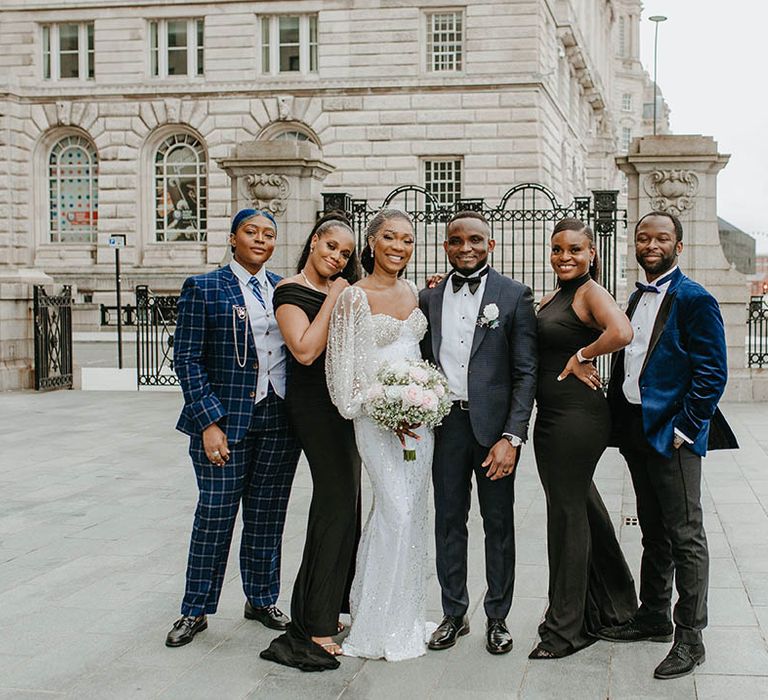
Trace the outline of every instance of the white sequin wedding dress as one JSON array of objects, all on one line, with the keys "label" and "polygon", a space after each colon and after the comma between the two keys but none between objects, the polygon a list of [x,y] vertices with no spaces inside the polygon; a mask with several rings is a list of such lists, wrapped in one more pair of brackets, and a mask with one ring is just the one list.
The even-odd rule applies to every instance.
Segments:
[{"label": "white sequin wedding dress", "polygon": [[351,286],[340,295],[332,315],[326,360],[327,379],[332,400],[344,417],[353,419],[357,445],[372,486],[373,505],[362,533],[350,597],[352,626],[343,648],[345,655],[394,661],[417,657],[425,653],[425,644],[429,630],[426,623],[426,578],[428,530],[428,503],[433,445],[433,431],[422,428],[417,431],[421,437],[416,444],[417,461],[404,461],[402,446],[394,433],[380,427],[361,411],[366,391],[379,367],[389,360],[420,359],[419,342],[426,331],[427,320],[417,306],[405,321],[383,314],[372,314],[364,290]]}]

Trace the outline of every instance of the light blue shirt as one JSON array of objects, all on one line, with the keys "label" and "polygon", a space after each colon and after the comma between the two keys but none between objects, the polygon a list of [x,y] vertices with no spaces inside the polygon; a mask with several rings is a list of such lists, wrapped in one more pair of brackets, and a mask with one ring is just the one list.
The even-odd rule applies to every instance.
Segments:
[{"label": "light blue shirt", "polygon": [[287,359],[285,344],[274,316],[273,303],[274,290],[263,266],[255,276],[259,280],[260,291],[265,302],[264,308],[248,285],[252,276],[238,261],[232,260],[229,266],[237,278],[244,298],[259,365],[259,370],[254,403],[258,403],[267,396],[269,384],[280,398],[285,398]]}]

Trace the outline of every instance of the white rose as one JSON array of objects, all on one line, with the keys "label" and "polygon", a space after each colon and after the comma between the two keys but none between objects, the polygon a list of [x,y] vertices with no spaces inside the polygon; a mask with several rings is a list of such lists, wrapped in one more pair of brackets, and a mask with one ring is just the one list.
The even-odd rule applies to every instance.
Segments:
[{"label": "white rose", "polygon": [[498,307],[494,302],[485,306],[483,313],[484,317],[488,320],[493,321],[499,318],[499,311]]},{"label": "white rose", "polygon": [[384,387],[379,383],[375,383],[368,389],[367,394],[367,401],[373,401],[380,398],[384,395]]},{"label": "white rose", "polygon": [[421,367],[417,366],[410,367],[409,375],[410,379],[414,382],[421,384],[426,383],[429,378],[429,374],[428,371]]}]

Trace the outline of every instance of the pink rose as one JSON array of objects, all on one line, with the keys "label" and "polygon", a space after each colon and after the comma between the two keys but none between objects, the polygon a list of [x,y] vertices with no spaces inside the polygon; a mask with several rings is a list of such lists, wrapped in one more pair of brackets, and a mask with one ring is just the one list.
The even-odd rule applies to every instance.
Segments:
[{"label": "pink rose", "polygon": [[402,401],[404,406],[412,406],[417,407],[421,405],[424,392],[418,385],[410,384],[403,387],[402,396]]},{"label": "pink rose", "polygon": [[445,394],[445,390],[442,384],[438,383],[439,384],[436,384],[433,390],[436,395],[439,399],[446,395]]},{"label": "pink rose", "polygon": [[384,394],[384,390],[383,386],[379,383],[375,383],[368,389],[367,394],[367,400],[372,401],[380,398]]},{"label": "pink rose", "polygon": [[416,366],[410,368],[409,376],[412,381],[421,384],[425,383],[428,380],[429,376],[428,372],[423,368]]},{"label": "pink rose", "polygon": [[437,406],[438,402],[438,398],[434,391],[429,390],[425,390],[422,397],[421,408],[430,411],[434,410]]}]

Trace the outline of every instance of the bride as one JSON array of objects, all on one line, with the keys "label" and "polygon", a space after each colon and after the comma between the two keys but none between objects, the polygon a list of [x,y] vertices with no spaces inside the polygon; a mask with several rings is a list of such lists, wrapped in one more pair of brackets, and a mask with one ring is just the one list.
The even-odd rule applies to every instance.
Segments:
[{"label": "bride", "polygon": [[[369,276],[341,293],[331,319],[325,369],[331,398],[343,417],[354,419],[355,438],[373,489],[373,505],[362,534],[350,597],[352,628],[342,647],[345,655],[396,661],[424,655],[427,636],[426,613],[427,512],[433,444],[432,432],[424,428],[402,429],[396,434],[381,427],[361,411],[366,392],[380,366],[389,360],[420,359],[419,342],[427,329],[427,321],[418,307],[416,285],[400,278],[414,251],[413,226],[407,213],[385,208],[370,221],[361,261]],[[403,461],[404,436],[416,439],[417,461]]]}]

